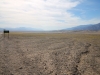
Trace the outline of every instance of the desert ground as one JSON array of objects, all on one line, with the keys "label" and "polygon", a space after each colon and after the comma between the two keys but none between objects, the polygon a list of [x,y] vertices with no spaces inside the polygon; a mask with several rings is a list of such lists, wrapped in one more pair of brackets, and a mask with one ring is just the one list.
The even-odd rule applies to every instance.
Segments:
[{"label": "desert ground", "polygon": [[0,34],[0,75],[100,75],[100,34],[94,34],[72,33],[27,33],[15,32],[11,32],[8,40],[7,35],[6,36],[4,39],[3,34]]}]

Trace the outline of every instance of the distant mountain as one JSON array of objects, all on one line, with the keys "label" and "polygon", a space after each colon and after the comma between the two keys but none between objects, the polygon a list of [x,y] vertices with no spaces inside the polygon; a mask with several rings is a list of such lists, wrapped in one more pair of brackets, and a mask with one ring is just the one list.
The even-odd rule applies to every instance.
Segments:
[{"label": "distant mountain", "polygon": [[41,29],[39,29],[27,27],[21,27],[17,28],[0,28],[0,31],[3,31],[4,29],[12,31],[44,31]]},{"label": "distant mountain", "polygon": [[0,31],[3,31],[3,28],[0,28]]},{"label": "distant mountain", "polygon": [[64,29],[62,30],[70,30],[74,31],[85,30],[97,31],[100,30],[100,23],[96,24],[86,25],[82,25],[70,28]]}]

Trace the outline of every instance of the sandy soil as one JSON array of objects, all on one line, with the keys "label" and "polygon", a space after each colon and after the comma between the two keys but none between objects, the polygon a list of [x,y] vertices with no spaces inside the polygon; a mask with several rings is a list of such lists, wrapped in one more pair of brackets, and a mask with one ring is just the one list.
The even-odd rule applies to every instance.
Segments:
[{"label": "sandy soil", "polygon": [[[40,35],[28,36],[29,35],[25,36],[13,35],[11,36],[10,34],[10,38],[3,38],[3,35],[0,35],[0,75],[100,75],[100,39],[98,39],[100,36],[99,34],[95,35],[98,37],[91,37],[94,36],[94,35],[88,36],[87,35],[83,34],[76,36],[77,34],[75,36],[71,34],[70,37],[65,36],[68,34],[63,34],[65,35],[63,38],[63,35],[55,35],[51,36],[52,34],[47,35],[46,33],[45,35],[39,36]],[[83,36],[85,35],[85,37],[80,37],[78,36]]]}]

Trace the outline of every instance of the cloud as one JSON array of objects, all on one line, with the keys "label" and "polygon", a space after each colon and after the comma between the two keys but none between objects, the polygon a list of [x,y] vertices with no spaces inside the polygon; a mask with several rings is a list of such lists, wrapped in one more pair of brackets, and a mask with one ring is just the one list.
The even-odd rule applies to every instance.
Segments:
[{"label": "cloud", "polygon": [[61,29],[62,28],[74,26],[82,23],[84,24],[80,17],[78,17],[73,14],[67,11],[75,7],[79,4],[80,4],[82,0],[0,0],[0,22],[5,22],[2,24],[4,25],[0,24],[1,27],[1,25],[6,27],[8,23],[8,27],[11,26],[13,27],[24,26],[36,28],[39,28],[47,30],[57,29]]}]

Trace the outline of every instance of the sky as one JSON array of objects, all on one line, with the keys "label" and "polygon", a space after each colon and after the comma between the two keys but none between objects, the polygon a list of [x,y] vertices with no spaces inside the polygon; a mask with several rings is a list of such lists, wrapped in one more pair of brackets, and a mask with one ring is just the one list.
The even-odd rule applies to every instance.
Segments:
[{"label": "sky", "polygon": [[22,27],[30,27],[39,29],[48,30],[57,30],[69,28],[74,27],[79,25],[83,25],[92,24],[100,23],[100,0],[0,0],[0,28],[11,27],[11,28]]}]

